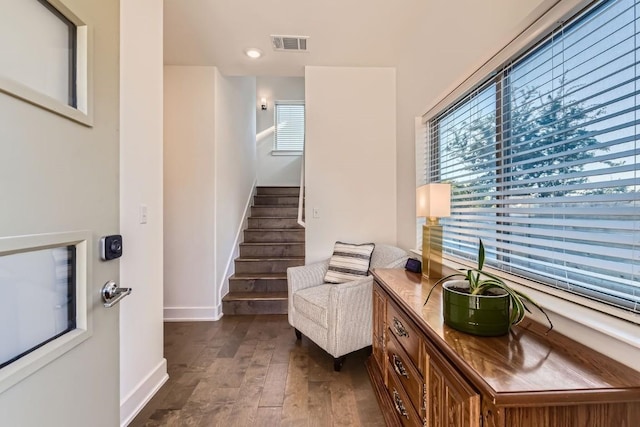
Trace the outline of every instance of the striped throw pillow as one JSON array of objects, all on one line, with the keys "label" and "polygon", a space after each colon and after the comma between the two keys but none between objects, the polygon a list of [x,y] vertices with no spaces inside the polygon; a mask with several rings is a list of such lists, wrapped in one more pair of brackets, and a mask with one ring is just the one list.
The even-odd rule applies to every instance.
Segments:
[{"label": "striped throw pillow", "polygon": [[352,244],[340,242],[335,242],[334,251],[330,260],[328,270],[324,278],[325,283],[343,283],[358,279],[368,275],[371,257],[375,244],[371,243],[361,244]]}]

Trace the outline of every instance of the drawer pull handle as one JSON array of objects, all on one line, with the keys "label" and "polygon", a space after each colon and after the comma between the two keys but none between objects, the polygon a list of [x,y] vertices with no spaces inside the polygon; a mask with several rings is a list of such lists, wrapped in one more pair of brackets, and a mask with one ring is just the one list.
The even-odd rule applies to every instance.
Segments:
[{"label": "drawer pull handle", "polygon": [[399,414],[409,420],[409,416],[407,411],[400,397],[398,392],[394,389],[393,392],[394,405],[396,410]]},{"label": "drawer pull handle", "polygon": [[409,376],[400,358],[395,354],[393,354],[392,357],[393,367],[397,374],[406,378],[409,379]]},{"label": "drawer pull handle", "polygon": [[404,326],[395,316],[393,319],[393,325],[394,331],[398,336],[403,337],[409,337],[409,335]]}]

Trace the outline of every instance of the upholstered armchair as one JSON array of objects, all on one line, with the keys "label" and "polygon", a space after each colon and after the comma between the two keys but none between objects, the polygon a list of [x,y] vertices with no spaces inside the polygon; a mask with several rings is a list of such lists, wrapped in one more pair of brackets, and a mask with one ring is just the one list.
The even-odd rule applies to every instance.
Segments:
[{"label": "upholstered armchair", "polygon": [[[323,283],[329,264],[329,260],[299,267],[287,268],[288,290],[288,321],[295,329],[296,336],[299,340],[303,334],[334,357],[334,370],[339,372],[347,354],[372,344],[372,289],[373,279],[370,275],[346,283],[334,284]],[[372,253],[370,268],[403,268],[408,258],[407,252],[397,247],[377,243]]]}]

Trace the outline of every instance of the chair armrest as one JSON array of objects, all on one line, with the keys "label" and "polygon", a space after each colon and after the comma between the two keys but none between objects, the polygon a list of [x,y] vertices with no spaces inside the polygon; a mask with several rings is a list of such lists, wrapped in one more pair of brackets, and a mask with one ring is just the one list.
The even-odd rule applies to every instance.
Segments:
[{"label": "chair armrest", "polygon": [[310,287],[320,285],[324,283],[324,277],[328,269],[329,260],[303,266],[293,267],[289,267],[287,270],[287,278],[289,295],[291,296],[298,291]]},{"label": "chair armrest", "polygon": [[365,295],[371,298],[371,286],[373,282],[373,276],[369,275],[356,280],[335,285],[331,290],[331,298],[333,299],[334,295],[338,299],[340,304],[344,304],[347,300],[355,298]]},{"label": "chair armrest", "polygon": [[337,357],[371,344],[372,335],[372,294],[373,276],[366,276],[361,279],[333,286],[330,292],[328,312],[328,316],[333,324],[329,325],[328,352]]},{"label": "chair armrest", "polygon": [[307,288],[317,286],[324,283],[324,277],[328,269],[329,264],[329,260],[302,266],[287,268],[288,305],[288,318],[290,326],[297,327],[296,320],[296,311],[293,302],[294,294],[299,291]]},{"label": "chair armrest", "polygon": [[409,258],[409,256],[407,255],[392,262],[384,266],[383,268],[401,268],[405,267],[406,263]]}]

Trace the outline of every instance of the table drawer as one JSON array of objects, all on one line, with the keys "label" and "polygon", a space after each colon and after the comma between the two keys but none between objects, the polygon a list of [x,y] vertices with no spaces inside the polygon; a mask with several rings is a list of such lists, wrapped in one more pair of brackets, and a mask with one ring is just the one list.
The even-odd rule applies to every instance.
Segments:
[{"label": "table drawer", "polygon": [[423,397],[424,381],[421,375],[397,342],[396,338],[393,336],[388,340],[387,347],[387,361],[390,370],[393,370],[418,414],[424,415],[423,404]]},{"label": "table drawer", "polygon": [[392,404],[395,409],[396,414],[403,427],[423,426],[423,420],[415,410],[397,377],[394,370],[389,366],[387,367],[388,375],[388,392],[390,396]]},{"label": "table drawer", "polygon": [[420,339],[413,322],[409,321],[394,304],[390,300],[387,309],[387,322],[388,328],[397,341],[401,346],[415,366],[418,366],[419,360],[419,347]]}]

